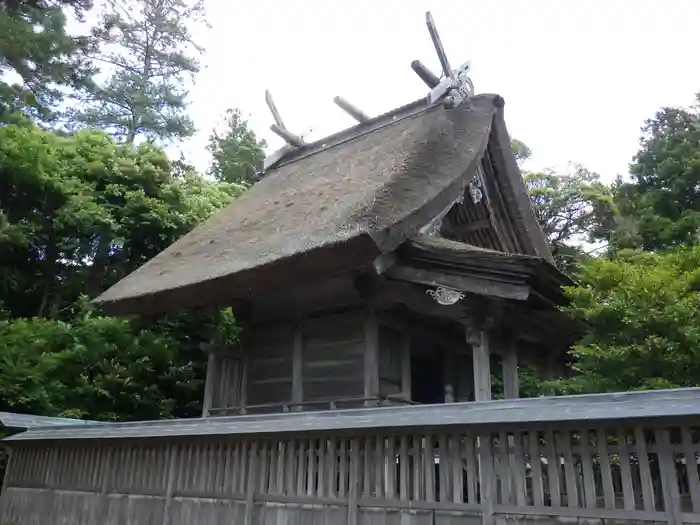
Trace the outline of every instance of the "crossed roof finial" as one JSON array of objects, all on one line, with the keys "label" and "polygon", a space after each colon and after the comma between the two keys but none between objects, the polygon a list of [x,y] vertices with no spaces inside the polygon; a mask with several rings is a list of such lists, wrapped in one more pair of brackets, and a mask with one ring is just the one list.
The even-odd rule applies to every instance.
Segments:
[{"label": "crossed roof finial", "polygon": [[417,59],[412,62],[411,67],[418,75],[431,89],[428,97],[431,104],[436,102],[444,97],[444,102],[447,107],[455,107],[474,94],[474,86],[468,75],[470,68],[470,62],[468,61],[455,70],[452,69],[439,36],[432,14],[428,11],[426,15],[426,24],[441,65],[444,77],[442,80]]},{"label": "crossed roof finial", "polygon": [[[426,24],[441,65],[443,78],[439,77],[433,73],[419,60],[414,60],[410,66],[431,89],[427,99],[430,105],[442,99],[446,107],[456,107],[474,94],[474,86],[468,75],[470,68],[470,62],[466,62],[458,68],[453,70],[450,65],[435,24],[432,14],[428,11],[426,15]],[[286,127],[269,91],[266,89],[265,95],[267,104],[275,121],[269,128],[286,142],[285,146],[266,158],[264,167],[265,171],[284,157],[289,152],[306,144],[303,136],[295,134]],[[361,124],[368,121],[372,118],[342,97],[336,96],[333,100],[335,104]]]}]

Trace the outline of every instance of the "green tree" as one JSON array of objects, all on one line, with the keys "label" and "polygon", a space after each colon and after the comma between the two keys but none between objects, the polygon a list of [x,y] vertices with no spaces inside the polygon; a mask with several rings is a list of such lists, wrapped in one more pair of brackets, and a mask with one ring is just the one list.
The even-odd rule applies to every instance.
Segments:
[{"label": "green tree", "polygon": [[90,85],[94,70],[86,60],[84,53],[90,49],[92,39],[87,36],[72,36],[66,30],[66,13],[69,8],[75,16],[79,17],[92,6],[90,0],[34,0],[7,0],[0,3],[0,120],[6,122],[9,113],[18,110],[27,111],[42,119],[55,118],[55,111],[67,93]]},{"label": "green tree", "polygon": [[0,128],[0,298],[5,309],[14,317],[44,316],[70,318],[74,303],[81,294],[95,295],[143,264],[215,211],[229,203],[243,189],[238,185],[212,183],[191,172],[174,174],[172,165],[161,150],[147,144],[135,149],[115,143],[102,133],[84,130],[72,135],[63,136],[32,126],[9,125]]},{"label": "green tree", "polygon": [[207,148],[212,157],[209,172],[218,181],[248,185],[253,184],[258,181],[265,157],[265,142],[258,139],[238,109],[228,109],[225,116],[225,121],[222,131],[213,130],[209,138]]},{"label": "green tree", "polygon": [[[121,318],[105,317],[95,314],[84,301],[80,301],[79,312],[70,322],[37,318],[0,321],[0,410],[103,420],[136,420],[194,416],[200,414],[205,361],[197,346],[225,329],[229,341],[237,337],[230,311],[217,312],[207,317],[199,316],[194,324],[183,318],[176,321],[164,319],[151,326]],[[182,343],[191,340],[192,347]]]},{"label": "green tree", "polygon": [[203,0],[191,2],[184,0],[148,0],[120,2],[111,0],[109,10],[95,34],[101,49],[93,58],[107,76],[106,80],[87,92],[84,102],[73,112],[73,118],[87,125],[105,130],[114,136],[122,138],[128,143],[133,143],[138,135],[162,141],[188,137],[194,133],[194,126],[187,113],[187,84],[200,69],[197,56],[203,51],[193,40],[190,30],[194,23],[205,23],[203,16]]},{"label": "green tree", "polygon": [[519,165],[523,163],[527,160],[532,156],[532,152],[528,146],[521,141],[516,139],[511,139],[511,149]]},{"label": "green tree", "polygon": [[645,124],[639,150],[631,166],[632,181],[628,182],[618,181],[615,186],[615,196],[623,220],[618,228],[611,232],[610,241],[620,247],[639,247],[646,250],[657,250],[685,244],[696,244],[700,238],[700,94],[696,105],[688,109],[676,108],[663,108]]},{"label": "green tree", "polygon": [[579,166],[575,166],[573,172],[566,174],[559,174],[549,171],[525,173],[524,179],[537,219],[549,243],[556,260],[564,269],[570,269],[583,257],[584,253],[581,248],[582,243],[590,243],[597,240],[615,225],[616,208],[610,188],[601,182],[599,175]]},{"label": "green tree", "polygon": [[579,278],[580,285],[567,291],[572,301],[569,312],[588,327],[585,335],[572,351],[576,360],[574,377],[560,385],[565,392],[593,392],[700,386],[700,254],[700,245],[662,254],[622,251],[617,259],[599,258],[584,263]]},{"label": "green tree", "polygon": [[174,166],[159,149],[147,143],[138,148],[118,144],[101,132],[84,130],[72,135],[61,135],[24,122],[0,127],[0,315],[0,403],[5,409],[49,415],[71,415],[102,419],[138,419],[197,414],[204,368],[200,344],[214,338],[233,340],[237,333],[230,312],[208,311],[150,319],[106,319],[87,305],[87,297],[96,295],[159,252],[243,191],[239,185],[211,182],[182,165]]}]

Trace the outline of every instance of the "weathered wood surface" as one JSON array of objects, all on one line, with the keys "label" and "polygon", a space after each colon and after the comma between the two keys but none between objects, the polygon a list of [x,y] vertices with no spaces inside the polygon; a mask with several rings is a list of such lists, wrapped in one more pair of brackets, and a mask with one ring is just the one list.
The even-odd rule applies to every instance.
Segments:
[{"label": "weathered wood surface", "polygon": [[144,525],[237,524],[450,525],[539,521],[634,522],[700,523],[700,422],[668,418],[645,424],[620,420],[615,425],[533,426],[527,429],[493,425],[477,428],[439,428],[323,434],[272,436],[224,436],[111,441],[22,441],[15,443],[0,512],[0,523],[19,525],[69,524],[74,525]]},{"label": "weathered wood surface", "polygon": [[377,318],[373,310],[354,310],[307,318],[291,323],[257,327],[251,332],[242,348],[210,355],[205,393],[203,416],[216,416],[359,407],[410,401],[410,338],[405,349],[401,331]]}]

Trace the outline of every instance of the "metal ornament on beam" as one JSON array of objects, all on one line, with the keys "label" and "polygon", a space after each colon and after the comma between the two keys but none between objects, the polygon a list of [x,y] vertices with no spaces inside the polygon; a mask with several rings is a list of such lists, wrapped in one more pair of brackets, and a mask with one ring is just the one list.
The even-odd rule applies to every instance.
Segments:
[{"label": "metal ornament on beam", "polygon": [[466,296],[464,293],[447,287],[440,286],[435,289],[429,289],[425,292],[432,297],[439,304],[445,306],[454,305]]}]

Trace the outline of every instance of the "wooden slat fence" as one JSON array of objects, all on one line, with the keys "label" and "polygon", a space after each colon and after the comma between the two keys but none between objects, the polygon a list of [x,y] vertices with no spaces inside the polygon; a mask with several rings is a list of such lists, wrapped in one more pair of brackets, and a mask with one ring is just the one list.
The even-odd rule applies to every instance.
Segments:
[{"label": "wooden slat fence", "polygon": [[99,442],[25,443],[15,446],[5,482],[0,521],[4,525],[38,525],[62,523],[73,525],[316,524],[456,525],[549,519],[608,520],[631,522],[700,523],[700,426],[662,426],[657,427],[484,429],[476,428],[336,435],[280,436],[245,440],[232,436],[205,438]]}]

